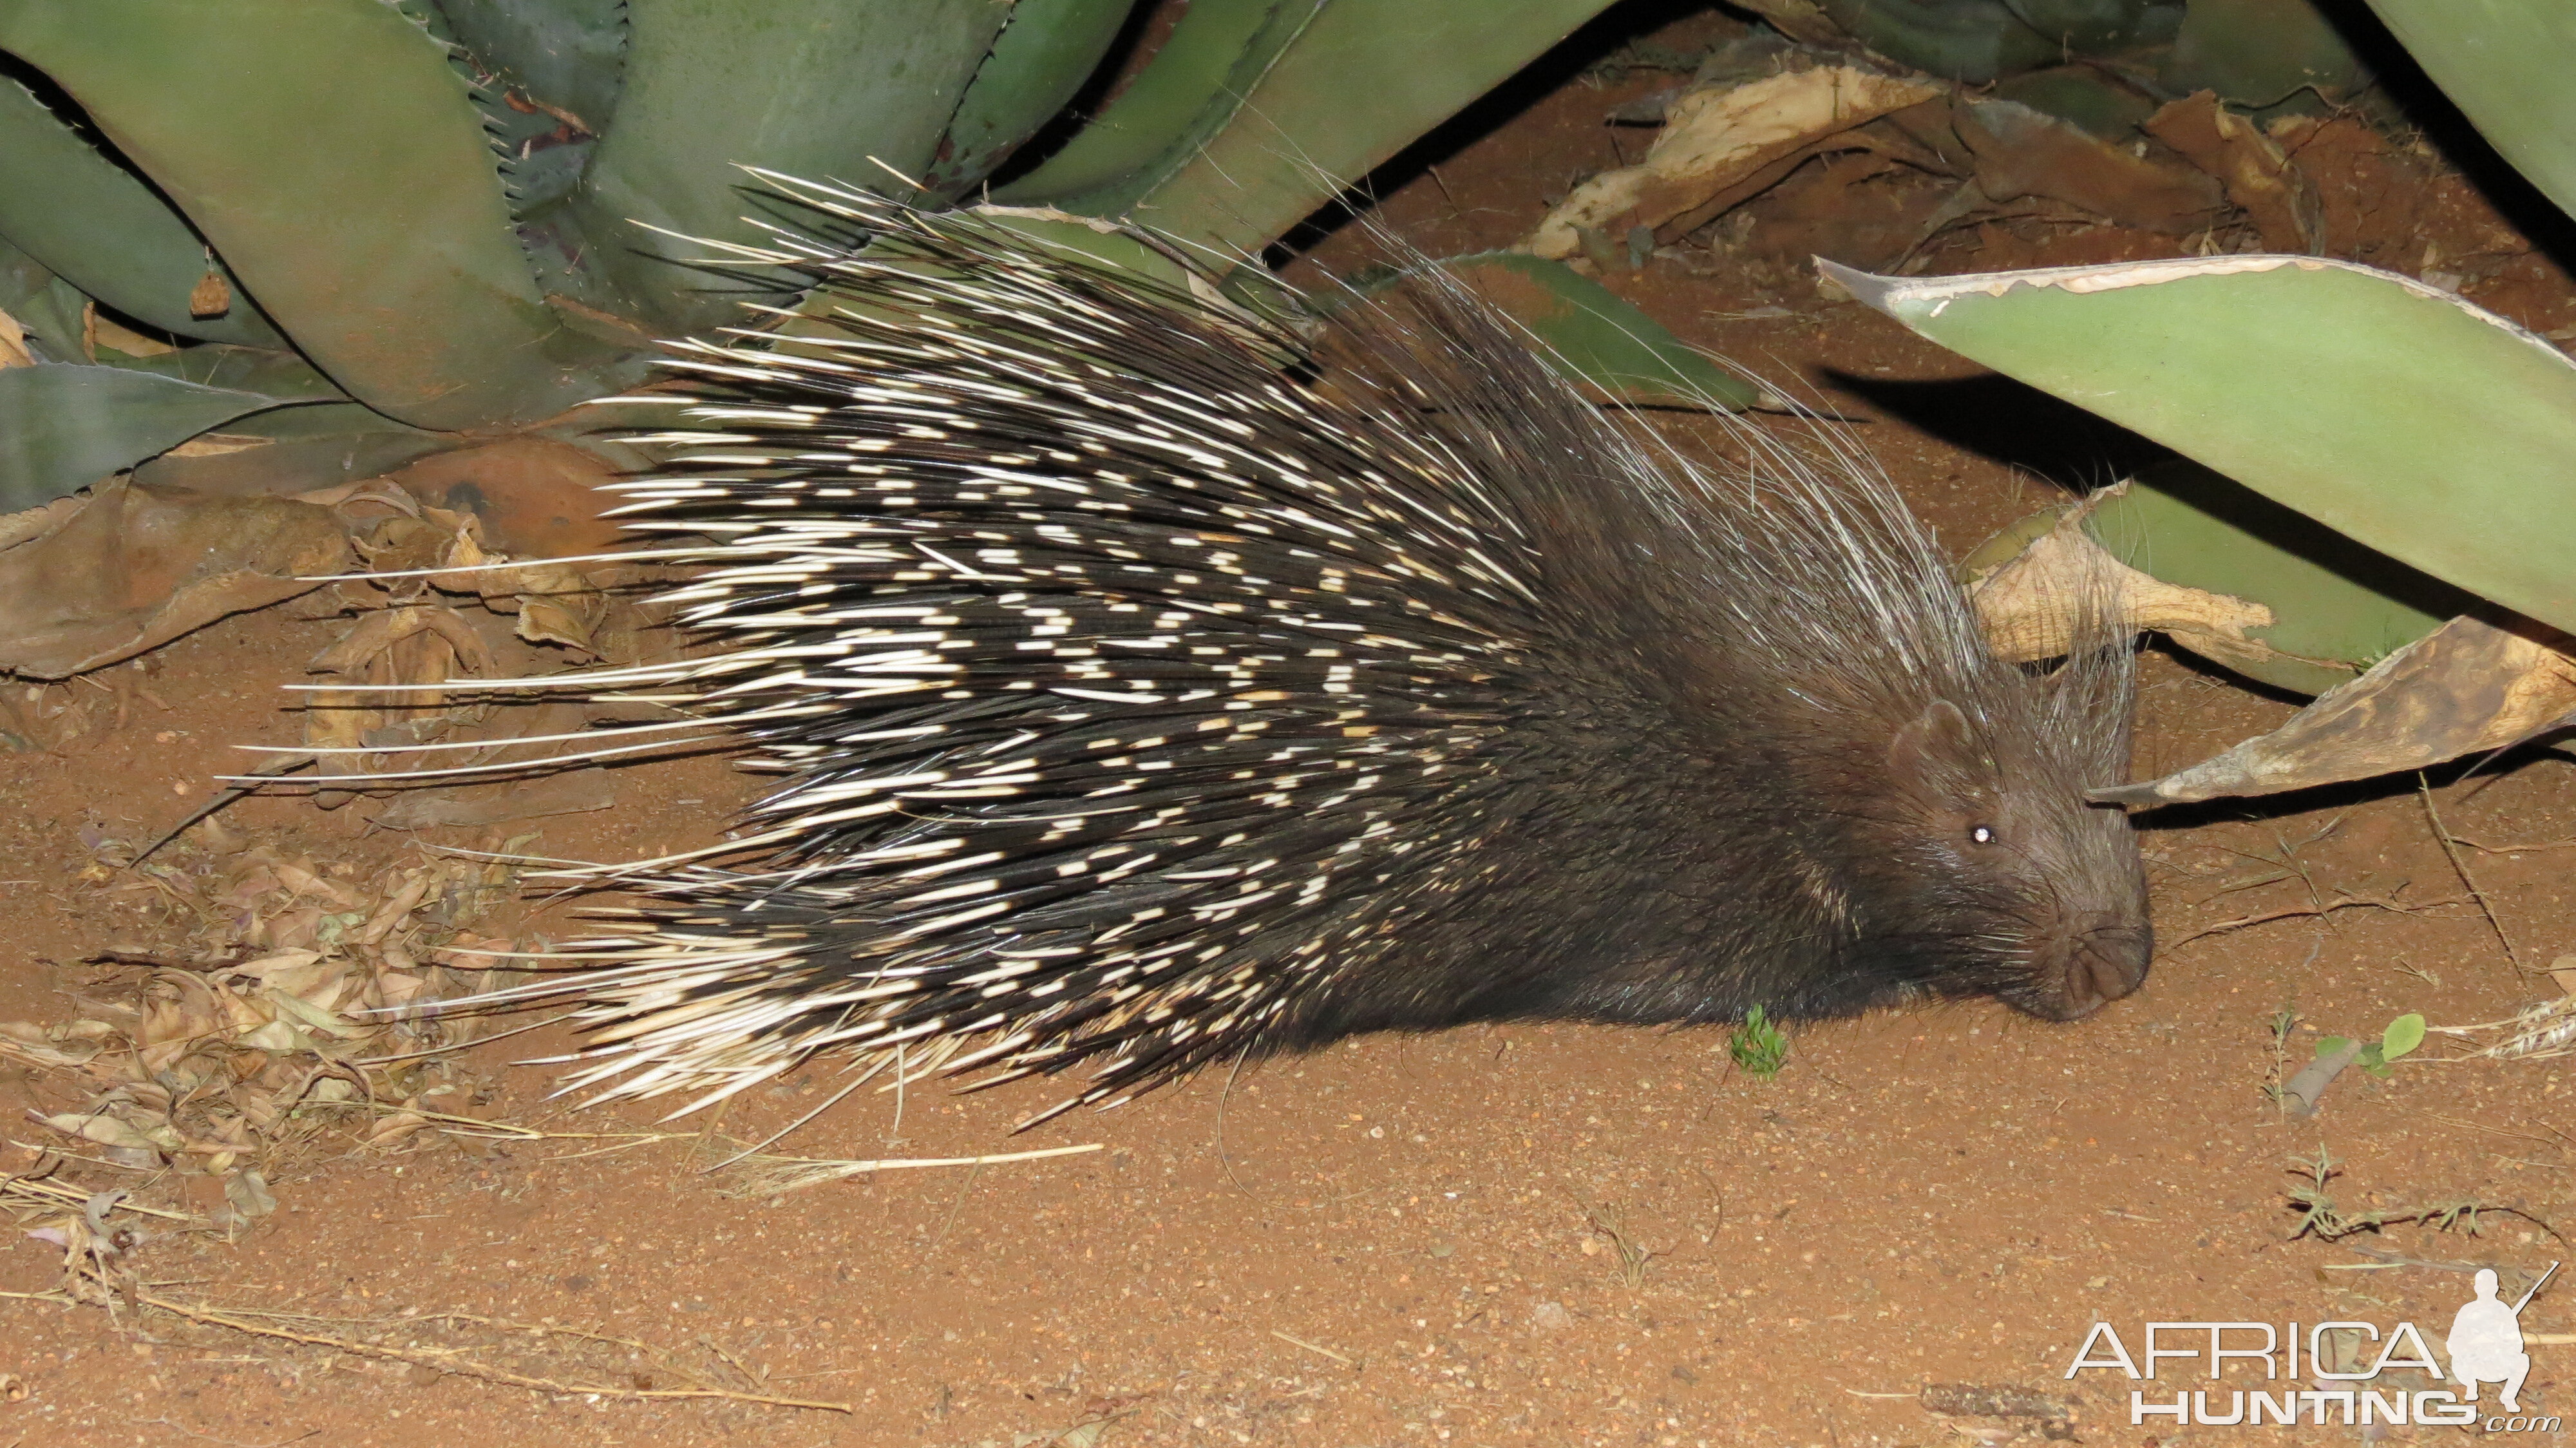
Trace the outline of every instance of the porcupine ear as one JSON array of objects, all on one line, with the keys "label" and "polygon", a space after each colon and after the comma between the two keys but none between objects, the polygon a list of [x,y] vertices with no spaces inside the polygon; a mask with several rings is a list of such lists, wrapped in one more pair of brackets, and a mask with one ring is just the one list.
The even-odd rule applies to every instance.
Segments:
[{"label": "porcupine ear", "polygon": [[1895,777],[1929,792],[1967,804],[1981,799],[1992,792],[1991,767],[1984,767],[1983,753],[1964,712],[1949,699],[1936,699],[1895,733],[1888,750],[1888,764]]}]

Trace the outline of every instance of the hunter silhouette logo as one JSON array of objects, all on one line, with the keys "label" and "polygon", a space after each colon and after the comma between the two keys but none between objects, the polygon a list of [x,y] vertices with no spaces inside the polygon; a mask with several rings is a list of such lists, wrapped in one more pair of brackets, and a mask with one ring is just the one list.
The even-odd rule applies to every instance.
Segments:
[{"label": "hunter silhouette logo", "polygon": [[2445,1342],[2452,1376],[2458,1380],[2468,1402],[2478,1402],[2481,1382],[2500,1383],[2500,1402],[2507,1413],[2520,1413],[2518,1394],[2529,1372],[2530,1360],[2524,1349],[2519,1314],[2557,1268],[2556,1263],[2510,1308],[2498,1298],[2498,1274],[2492,1269],[2480,1269],[2474,1278],[2476,1297],[2457,1311]]}]

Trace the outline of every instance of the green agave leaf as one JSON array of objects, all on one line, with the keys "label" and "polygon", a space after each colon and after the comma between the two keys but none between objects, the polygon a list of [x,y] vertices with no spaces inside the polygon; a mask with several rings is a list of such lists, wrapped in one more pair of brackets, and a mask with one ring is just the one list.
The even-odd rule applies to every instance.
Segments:
[{"label": "green agave leaf", "polygon": [[2353,679],[2364,669],[2475,605],[2475,597],[2372,550],[2215,472],[2189,462],[2177,462],[2144,471],[2120,496],[2105,499],[2085,516],[2086,531],[2122,562],[2165,582],[2262,604],[2276,620],[2270,627],[2249,629],[2246,637],[2290,657],[2273,660],[2222,657],[2225,666],[2275,687],[2312,696]]},{"label": "green agave leaf", "polygon": [[1762,400],[1763,390],[1687,346],[1647,315],[1605,287],[1558,262],[1516,253],[1494,252],[1450,258],[1434,263],[1519,320],[1547,346],[1561,370],[1616,397],[1632,400],[1665,399],[1690,403],[1713,402],[1735,412]]},{"label": "green agave leaf", "polygon": [[2168,42],[2184,22],[2185,5],[2179,0],[2004,0],[2016,16],[2030,28],[2080,54],[2093,54],[2111,48]]},{"label": "green agave leaf", "polygon": [[280,407],[236,420],[220,429],[226,436],[264,438],[283,442],[375,436],[396,437],[426,441],[442,448],[461,445],[456,435],[419,429],[391,421],[356,403],[317,400]]},{"label": "green agave leaf", "polygon": [[2161,103],[2147,92],[2104,69],[2089,65],[2072,65],[2024,73],[1996,85],[1988,95],[1991,100],[2010,101],[2068,123],[2097,138],[2124,143],[2135,142],[2141,123],[2154,114]]},{"label": "green agave leaf", "polygon": [[345,401],[347,396],[307,362],[291,353],[221,344],[206,344],[148,357],[130,358],[103,346],[98,350],[97,365],[155,374],[208,387],[259,394],[285,401]]},{"label": "green agave leaf", "polygon": [[2240,256],[1931,279],[1886,279],[1819,262],[1857,297],[1961,354],[2115,420],[2413,568],[2562,629],[2576,629],[2576,511],[2566,507],[2569,474],[2576,469],[2576,366],[2542,340],[2449,294],[2388,272],[2305,257]]},{"label": "green agave leaf", "polygon": [[1003,29],[966,90],[924,181],[932,195],[950,199],[970,190],[1060,111],[1092,76],[1133,6],[1132,0],[1017,0]]},{"label": "green agave leaf", "polygon": [[412,3],[404,11],[450,51],[451,63],[465,79],[512,216],[526,227],[577,187],[622,88],[624,48],[628,29],[624,6],[615,0],[550,0],[544,5],[493,6],[486,0],[444,0],[434,5]]},{"label": "green agave leaf", "polygon": [[262,310],[346,391],[389,415],[424,427],[462,429],[541,419],[603,389],[599,376],[620,354],[569,330],[539,295],[516,241],[473,105],[441,46],[394,8],[367,0],[237,0],[215,7],[156,0],[15,0],[0,7],[0,46],[48,74],[224,255]]},{"label": "green agave leaf", "polygon": [[2270,107],[2310,88],[2332,102],[2365,88],[2373,78],[2321,5],[2312,0],[2193,0],[2159,76],[2168,89],[2181,94],[2208,88],[2230,103],[2248,107]]},{"label": "green agave leaf", "polygon": [[2003,0],[1817,0],[1834,23],[1876,51],[1913,68],[1948,79],[1978,84],[2070,58],[2067,44],[2024,23]]},{"label": "green agave leaf", "polygon": [[1608,0],[1523,0],[1505,7],[1486,0],[1332,0],[1257,79],[1229,98],[1226,121],[1135,200],[1134,215],[1157,230],[1245,253],[1255,251],[1552,47],[1608,6]]},{"label": "green agave leaf", "polygon": [[1323,0],[1194,0],[1152,57],[1096,118],[1032,173],[995,192],[995,201],[1012,205],[1051,205],[1091,215],[1118,216],[1232,116],[1243,95],[1322,8]]},{"label": "green agave leaf", "polygon": [[267,445],[193,456],[162,454],[134,467],[136,482],[237,495],[273,491],[279,480],[291,480],[299,490],[381,476],[424,456],[471,443],[460,435],[407,428],[355,403],[314,402],[261,411],[220,425],[228,439],[267,439]]},{"label": "green agave leaf", "polygon": [[2564,211],[2576,216],[2576,84],[2576,8],[2558,0],[2370,0],[2371,7],[2419,64],[2502,155]]},{"label": "green agave leaf", "polygon": [[0,369],[0,514],[37,507],[99,482],[200,433],[245,416],[281,406],[279,398],[115,367],[50,364]]},{"label": "green agave leaf", "polygon": [[1129,88],[1054,158],[995,196],[1012,204],[1045,204],[1088,215],[1126,216],[1166,234],[1240,256],[1258,249],[1606,8],[1608,0],[1529,0],[1510,6],[1460,0],[1198,0]]},{"label": "green agave leaf", "polygon": [[284,341],[249,302],[238,282],[216,265],[233,294],[233,306],[221,317],[199,318],[190,315],[189,296],[208,269],[207,247],[183,218],[136,176],[117,164],[24,86],[0,76],[0,233],[85,293],[127,316],[174,335],[271,348],[284,347]]},{"label": "green agave leaf", "polygon": [[520,244],[539,291],[564,312],[563,321],[618,349],[638,347],[650,341],[650,330],[627,319],[634,310],[603,263],[608,247],[625,244],[614,236],[595,243],[565,207],[587,171],[623,89],[629,28],[627,0],[400,0],[405,12],[450,49],[451,65],[464,78]]},{"label": "green agave leaf", "polygon": [[1186,292],[1193,276],[1168,254],[1131,228],[1098,218],[1082,217],[1043,208],[979,207],[975,212],[999,229],[1011,231],[1035,245],[1077,254],[1131,275],[1146,277]]},{"label": "green agave leaf", "polygon": [[436,9],[458,42],[469,50],[476,64],[507,86],[524,90],[530,97],[572,111],[594,135],[606,126],[617,104],[627,35],[626,0],[436,0]]},{"label": "green agave leaf", "polygon": [[743,165],[885,191],[926,175],[946,127],[1013,7],[986,0],[776,0],[750,7],[731,0],[630,0],[625,86],[580,189],[564,204],[565,219],[630,304],[629,318],[666,333],[733,323],[743,300],[770,300],[797,289],[783,279],[767,294],[747,270],[727,279],[694,264],[715,251],[703,241],[752,243],[763,235],[749,220]]},{"label": "green agave leaf", "polygon": [[23,327],[31,353],[41,359],[65,363],[82,361],[83,314],[89,298],[24,252],[0,238],[0,312],[5,312]]}]

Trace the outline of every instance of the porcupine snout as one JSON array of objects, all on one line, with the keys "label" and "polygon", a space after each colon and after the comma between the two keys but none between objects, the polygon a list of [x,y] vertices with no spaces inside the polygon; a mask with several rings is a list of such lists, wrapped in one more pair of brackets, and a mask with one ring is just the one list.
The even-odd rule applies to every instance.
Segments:
[{"label": "porcupine snout", "polygon": [[2114,911],[2089,913],[2070,921],[2066,940],[2049,955],[2058,962],[2057,979],[2043,984],[2038,999],[2032,1002],[2033,1013],[2057,1021],[2077,1020],[2137,990],[2145,978],[2152,949],[2148,929]]}]

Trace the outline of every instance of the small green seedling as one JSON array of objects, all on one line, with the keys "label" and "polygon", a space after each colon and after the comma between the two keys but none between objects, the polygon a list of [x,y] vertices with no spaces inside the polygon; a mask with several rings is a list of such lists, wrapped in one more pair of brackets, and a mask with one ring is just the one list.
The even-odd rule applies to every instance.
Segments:
[{"label": "small green seedling", "polygon": [[[2389,1075],[2388,1064],[2418,1049],[2427,1034],[2423,1015],[2411,1013],[2394,1019],[2385,1027],[2379,1040],[2361,1046],[2353,1062],[2383,1079]],[[2317,1056],[2324,1057],[2340,1052],[2353,1045],[2349,1038],[2325,1037],[2317,1043]]]},{"label": "small green seedling", "polygon": [[1775,1077],[1783,1066],[1788,1050],[1788,1041],[1783,1032],[1769,1020],[1763,1007],[1756,1005],[1748,1010],[1742,1023],[1735,1029],[1729,1044],[1730,1057],[1738,1067],[1755,1076],[1766,1080]]}]

